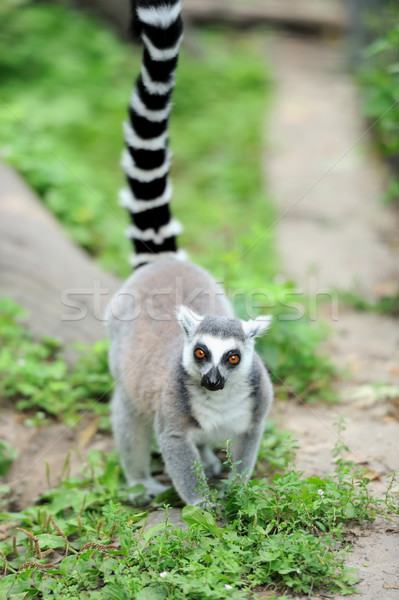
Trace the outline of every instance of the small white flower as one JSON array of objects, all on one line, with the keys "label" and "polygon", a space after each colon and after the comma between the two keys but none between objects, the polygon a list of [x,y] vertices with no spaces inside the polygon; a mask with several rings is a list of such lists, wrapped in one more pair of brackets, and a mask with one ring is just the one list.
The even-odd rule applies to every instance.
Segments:
[{"label": "small white flower", "polygon": [[19,366],[24,366],[26,363],[25,359],[20,358],[17,362]]},{"label": "small white flower", "polygon": [[295,571],[299,574],[301,573],[301,569],[299,568]]},{"label": "small white flower", "polygon": [[324,495],[324,493],[322,489],[319,489],[318,492],[319,495],[322,496]]},{"label": "small white flower", "polygon": [[160,573],[160,576],[161,578],[165,578],[167,576],[167,572],[163,571],[165,572]]},{"label": "small white flower", "polygon": [[225,584],[225,588],[228,590],[231,590],[232,588],[232,586],[228,584]]}]

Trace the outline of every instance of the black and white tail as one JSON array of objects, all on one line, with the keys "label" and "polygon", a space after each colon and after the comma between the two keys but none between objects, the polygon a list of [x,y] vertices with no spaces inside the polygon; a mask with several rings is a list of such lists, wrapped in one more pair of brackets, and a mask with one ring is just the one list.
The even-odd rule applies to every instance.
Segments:
[{"label": "black and white tail", "polygon": [[129,108],[129,121],[124,123],[124,134],[126,146],[122,159],[122,166],[126,174],[128,187],[120,192],[121,204],[129,211],[132,223],[127,230],[127,235],[132,239],[136,252],[132,259],[132,265],[139,266],[162,257],[184,258],[184,253],[177,249],[176,237],[181,231],[181,224],[171,216],[169,205],[172,190],[169,175],[171,157],[168,147],[168,121],[171,108],[171,97],[178,58],[179,47],[182,39],[181,0],[136,0],[133,4],[135,29],[141,36],[144,46],[141,71],[136,81]]}]

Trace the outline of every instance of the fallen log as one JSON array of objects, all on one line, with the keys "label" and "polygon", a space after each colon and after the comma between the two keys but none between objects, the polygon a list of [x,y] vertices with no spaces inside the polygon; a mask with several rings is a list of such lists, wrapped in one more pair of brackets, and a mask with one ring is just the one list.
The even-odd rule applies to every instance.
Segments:
[{"label": "fallen log", "polygon": [[[342,0],[196,0],[183,0],[183,19],[192,24],[224,23],[237,27],[247,27],[262,24],[269,24],[273,26],[298,28],[317,32],[339,34],[348,28],[349,17],[347,4]],[[122,39],[129,39],[128,24],[130,20],[130,0],[115,0],[111,2],[107,0],[80,0],[75,3],[76,7],[101,16],[114,25]],[[65,0],[57,0],[64,4]]]},{"label": "fallen log", "polygon": [[106,336],[103,318],[104,307],[120,283],[117,278],[102,271],[84,251],[68,239],[63,229],[53,216],[47,212],[40,201],[11,168],[0,163],[0,295],[12,298],[28,311],[27,324],[36,334],[53,336],[65,342],[77,342],[90,343]]}]

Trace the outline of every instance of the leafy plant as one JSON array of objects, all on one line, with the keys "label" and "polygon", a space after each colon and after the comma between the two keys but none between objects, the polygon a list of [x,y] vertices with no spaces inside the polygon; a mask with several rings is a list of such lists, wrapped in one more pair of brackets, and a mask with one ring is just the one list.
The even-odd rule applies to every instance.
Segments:
[{"label": "leafy plant", "polygon": [[266,426],[264,434],[261,440],[257,462],[257,473],[263,475],[275,473],[277,471],[284,471],[288,466],[292,466],[295,454],[297,448],[295,440],[293,440],[292,435],[289,431],[279,429],[274,421],[267,419]]},{"label": "leafy plant", "polygon": [[10,300],[3,297],[0,301],[0,396],[12,399],[16,404],[17,410],[37,410],[72,423],[77,420],[79,412],[90,410],[103,416],[102,426],[106,426],[108,409],[107,400],[113,385],[107,367],[107,342],[99,342],[90,347],[80,347],[83,354],[72,369],[60,353],[60,342],[51,338],[36,339],[18,320],[23,317],[23,310]]},{"label": "leafy plant", "polygon": [[364,108],[366,116],[370,118],[373,125],[373,132],[377,134],[378,145],[383,154],[393,166],[393,176],[387,189],[387,199],[397,199],[399,195],[399,112],[399,27],[397,23],[398,11],[393,2],[392,9],[386,21],[393,24],[379,35],[378,38],[365,49],[363,57],[363,62],[360,72],[360,79],[364,100]]},{"label": "leafy plant", "polygon": [[367,62],[362,75],[362,80],[365,87],[365,108],[367,116],[380,120],[377,124],[380,142],[386,156],[393,156],[399,153],[399,108],[397,103],[399,88],[399,27],[396,23],[383,37],[376,40],[364,51],[364,56]]},{"label": "leafy plant", "polygon": [[18,454],[16,449],[9,443],[5,440],[0,440],[0,478],[7,474],[8,471],[13,462],[16,458]]},{"label": "leafy plant", "polygon": [[78,597],[96,599],[105,598],[174,599],[215,600],[219,598],[245,599],[252,588],[266,585],[281,591],[288,590],[298,594],[322,589],[347,594],[354,591],[355,578],[345,566],[345,551],[342,545],[345,523],[374,518],[375,512],[398,510],[391,497],[388,506],[372,498],[367,486],[368,481],[351,472],[350,467],[340,461],[334,476],[305,478],[292,469],[269,480],[244,481],[236,472],[227,448],[228,462],[233,475],[220,501],[225,517],[216,521],[213,511],[191,506],[183,507],[182,516],[186,529],[176,528],[168,518],[169,506],[164,507],[163,519],[155,525],[147,525],[148,511],[138,510],[125,505],[128,490],[122,488],[116,453],[106,456],[96,450],[91,453],[80,477],[70,477],[43,495],[38,506],[32,506],[19,513],[0,513],[9,523],[8,539],[0,541],[0,556],[7,573],[0,582],[0,593],[11,599],[44,597],[62,600]]},{"label": "leafy plant", "polygon": [[392,295],[384,297],[374,301],[371,301],[363,297],[362,295],[355,291],[347,291],[345,292],[341,292],[340,296],[345,303],[360,311],[368,311],[384,314],[399,315],[399,291]]},{"label": "leafy plant", "polygon": [[259,352],[271,371],[279,396],[285,398],[294,396],[308,401],[323,400],[332,401],[336,398],[331,386],[331,382],[337,372],[330,359],[318,351],[318,344],[325,338],[326,334],[322,327],[312,328],[307,321],[298,322],[276,321],[269,335],[262,339],[258,343]]}]

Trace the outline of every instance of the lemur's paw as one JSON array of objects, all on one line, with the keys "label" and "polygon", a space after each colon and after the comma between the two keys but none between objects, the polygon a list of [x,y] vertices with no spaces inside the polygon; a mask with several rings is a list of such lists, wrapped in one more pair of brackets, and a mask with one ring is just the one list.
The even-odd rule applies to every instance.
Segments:
[{"label": "lemur's paw", "polygon": [[156,480],[152,478],[147,479],[128,482],[130,483],[130,487],[134,487],[135,485],[139,484],[145,487],[145,491],[140,491],[129,494],[129,499],[133,506],[137,507],[144,506],[150,503],[153,498],[159,494],[165,491],[169,488]]}]

